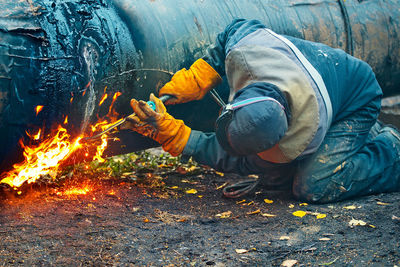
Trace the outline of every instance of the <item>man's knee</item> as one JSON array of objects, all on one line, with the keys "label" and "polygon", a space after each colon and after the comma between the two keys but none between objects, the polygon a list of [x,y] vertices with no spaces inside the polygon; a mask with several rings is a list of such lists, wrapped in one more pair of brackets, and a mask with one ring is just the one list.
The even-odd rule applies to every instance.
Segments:
[{"label": "man's knee", "polygon": [[294,197],[300,201],[311,203],[326,203],[340,201],[341,199],[342,191],[339,185],[332,180],[328,178],[324,179],[317,179],[312,175],[310,176],[296,177],[293,186],[292,190]]}]

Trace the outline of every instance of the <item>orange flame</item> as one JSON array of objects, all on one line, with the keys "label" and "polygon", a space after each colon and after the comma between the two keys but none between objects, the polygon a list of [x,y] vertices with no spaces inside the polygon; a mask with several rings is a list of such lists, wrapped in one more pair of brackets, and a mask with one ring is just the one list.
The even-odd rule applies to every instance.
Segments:
[{"label": "orange flame", "polygon": [[41,129],[38,130],[40,131],[36,132],[38,133],[34,135],[33,138],[35,140],[39,140],[41,135]]},{"label": "orange flame", "polygon": [[104,94],[102,98],[99,103],[99,106],[101,106],[107,98],[108,96],[108,94]]},{"label": "orange flame", "polygon": [[36,141],[40,139],[41,133],[41,129],[39,129],[37,133],[32,135],[33,134],[30,134],[27,130],[26,133],[31,139],[32,139]]},{"label": "orange flame", "polygon": [[38,115],[42,110],[44,106],[40,105],[38,105],[38,107],[37,105],[35,109],[36,111],[36,115]]},{"label": "orange flame", "polygon": [[122,95],[122,94],[121,92],[117,92],[113,95],[113,99],[111,104],[109,108],[109,112],[108,114],[110,115],[112,111],[113,106],[118,97]]},{"label": "orange flame", "polygon": [[97,150],[96,154],[93,158],[93,160],[96,160],[100,162],[100,163],[105,162],[105,160],[102,156],[108,144],[107,139],[107,135],[105,134],[104,133],[101,137],[102,142],[100,146],[97,146]]},{"label": "orange flame", "polygon": [[13,170],[5,174],[5,177],[0,182],[1,183],[5,183],[15,188],[20,186],[25,182],[31,183],[36,181],[40,176],[48,174],[59,166],[59,162],[67,158],[74,151],[81,147],[80,141],[82,137],[78,137],[75,141],[71,142],[69,141],[70,135],[68,134],[66,129],[59,126],[59,127],[55,136],[44,141],[39,146],[27,147],[22,144],[23,148],[25,149],[24,153],[25,161],[14,165]]},{"label": "orange flame", "polygon": [[[55,175],[59,166],[64,161],[76,151],[84,147],[79,143],[83,136],[80,136],[74,139],[68,134],[66,129],[59,125],[57,129],[43,141],[39,145],[27,146],[20,140],[21,146],[24,150],[23,154],[25,159],[23,162],[14,165],[12,170],[4,174],[0,175],[0,183],[5,183],[16,189],[26,182],[33,183],[43,175]],[[111,122],[104,119],[96,124],[91,126],[92,133],[108,128],[116,119],[117,113],[111,114],[113,105],[121,93],[119,92],[114,94],[112,102],[109,108],[109,114],[106,115]],[[92,159],[100,162],[104,162],[103,154],[108,144],[106,135],[101,136],[101,144],[96,147],[96,154]],[[30,138],[34,140],[44,139],[42,133],[42,128],[35,134],[31,134],[27,133]],[[37,114],[42,110],[43,106],[37,106],[36,109]],[[107,97],[106,93],[99,104],[101,105]],[[64,120],[64,124],[68,124],[68,115]],[[85,157],[90,158],[89,152],[86,152]],[[70,100],[72,103],[73,97],[73,93]],[[70,195],[75,193],[64,193]],[[90,87],[90,83],[86,87]],[[103,90],[106,91],[107,87]],[[82,93],[85,94],[86,90]]]}]

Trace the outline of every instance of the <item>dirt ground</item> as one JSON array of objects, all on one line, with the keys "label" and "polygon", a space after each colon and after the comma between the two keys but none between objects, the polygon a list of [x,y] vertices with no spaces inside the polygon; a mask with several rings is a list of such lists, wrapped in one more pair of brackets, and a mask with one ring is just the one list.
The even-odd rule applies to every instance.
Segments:
[{"label": "dirt ground", "polygon": [[[37,185],[26,187],[21,194],[2,187],[0,209],[0,261],[1,265],[48,266],[78,266],[82,265],[101,266],[279,266],[286,260],[297,260],[297,266],[400,266],[400,193],[382,194],[334,204],[320,205],[307,205],[293,200],[289,192],[274,192],[260,191],[248,198],[236,200],[223,198],[220,187],[230,181],[237,181],[238,177],[225,175],[203,168],[189,168],[184,171],[180,170],[158,173],[158,181],[164,186],[154,187],[139,186],[132,177],[151,176],[156,173],[139,174],[131,173],[123,178],[104,179],[75,175],[56,185]],[[362,225],[349,226],[351,219],[360,220]],[[293,216],[295,211],[307,211],[304,217]]]},{"label": "dirt ground", "polygon": [[[147,157],[141,160],[135,158],[125,161],[118,159],[110,161],[99,173],[80,171],[75,167],[55,182],[41,182],[21,188],[20,192],[0,185],[0,264],[4,266],[88,266],[278,266],[282,264],[300,266],[400,266],[400,192],[370,196],[333,204],[315,205],[295,201],[289,192],[260,190],[248,197],[240,199],[228,199],[223,197],[221,190],[225,184],[247,178],[218,173],[212,170],[197,166],[182,166],[167,158],[161,162]],[[400,99],[392,98],[385,102],[381,118],[400,127]]]}]

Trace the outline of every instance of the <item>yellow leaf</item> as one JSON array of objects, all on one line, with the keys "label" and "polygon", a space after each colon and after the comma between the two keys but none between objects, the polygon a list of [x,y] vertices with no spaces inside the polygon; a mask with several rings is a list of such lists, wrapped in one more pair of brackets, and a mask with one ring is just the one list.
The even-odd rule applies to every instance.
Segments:
[{"label": "yellow leaf", "polygon": [[252,202],[247,203],[247,205],[251,205],[254,204],[254,201],[250,201]]},{"label": "yellow leaf", "polygon": [[275,201],[268,199],[264,199],[264,202],[268,204],[271,204]]},{"label": "yellow leaf", "polygon": [[295,205],[291,204],[287,207],[292,208],[294,208],[294,206]]},{"label": "yellow leaf", "polygon": [[261,212],[260,209],[250,212],[248,212],[247,215],[251,215],[260,213]]},{"label": "yellow leaf", "polygon": [[172,187],[169,188],[171,189],[178,189],[180,187],[176,186],[172,186]]},{"label": "yellow leaf", "polygon": [[218,190],[223,188],[228,184],[226,181],[225,183],[215,188]]},{"label": "yellow leaf", "polygon": [[369,224],[368,226],[372,228],[376,228],[376,226],[372,225]]},{"label": "yellow leaf", "polygon": [[348,206],[342,208],[344,209],[352,210],[356,209],[356,206],[352,205]]},{"label": "yellow leaf", "polygon": [[377,203],[376,201],[376,204],[381,205],[391,205],[388,203],[386,203],[378,201]]},{"label": "yellow leaf", "polygon": [[276,215],[265,213],[260,214],[264,217],[276,217]]},{"label": "yellow leaf", "polygon": [[228,218],[230,217],[232,213],[231,211],[226,211],[228,212],[219,213],[221,214],[217,214],[214,216],[221,218],[221,219]]},{"label": "yellow leaf", "polygon": [[307,203],[300,203],[299,206],[307,206],[309,204]]},{"label": "yellow leaf", "polygon": [[224,173],[216,171],[215,173],[220,176],[223,177],[224,175]]},{"label": "yellow leaf", "polygon": [[290,237],[288,236],[282,236],[278,239],[281,240],[290,240]]},{"label": "yellow leaf", "polygon": [[240,201],[235,202],[237,203],[235,204],[240,204],[246,202],[246,200],[244,199]]},{"label": "yellow leaf", "polygon": [[189,189],[191,190],[187,190],[186,193],[189,194],[197,194],[198,191],[195,189]]},{"label": "yellow leaf", "polygon": [[198,198],[203,198],[203,195],[198,195]]},{"label": "yellow leaf", "polygon": [[197,167],[196,166],[192,166],[188,168],[185,167],[185,170],[189,172],[191,172],[197,169]]},{"label": "yellow leaf", "polygon": [[304,211],[298,210],[300,211],[296,211],[292,213],[293,215],[301,218],[305,216],[306,214],[306,212]]},{"label": "yellow leaf", "polygon": [[326,214],[317,214],[316,217],[317,219],[321,219],[326,218]]}]

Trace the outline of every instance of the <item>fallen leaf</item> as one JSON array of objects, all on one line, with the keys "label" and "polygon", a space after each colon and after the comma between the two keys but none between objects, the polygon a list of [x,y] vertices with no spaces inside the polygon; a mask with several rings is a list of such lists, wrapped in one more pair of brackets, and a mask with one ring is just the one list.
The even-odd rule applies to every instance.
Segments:
[{"label": "fallen leaf", "polygon": [[243,254],[248,252],[251,250],[243,249],[235,249],[236,253],[241,254]]},{"label": "fallen leaf", "polygon": [[348,206],[342,208],[344,209],[353,210],[357,208],[356,206],[352,205]]},{"label": "fallen leaf", "polygon": [[390,205],[390,203],[386,203],[378,201],[378,202],[375,203],[378,205]]},{"label": "fallen leaf", "polygon": [[394,215],[392,215],[392,220],[399,222],[400,222],[400,217],[398,217]]},{"label": "fallen leaf", "polygon": [[198,198],[203,198],[203,195],[198,195]]},{"label": "fallen leaf", "polygon": [[235,204],[240,204],[246,202],[246,200],[244,199],[240,201],[235,202],[237,203]]},{"label": "fallen leaf", "polygon": [[372,228],[376,228],[376,226],[369,224],[368,226]]},{"label": "fallen leaf", "polygon": [[321,241],[328,241],[332,239],[325,237],[318,239]]},{"label": "fallen leaf", "polygon": [[264,217],[276,217],[276,215],[272,214],[264,213],[260,214]]},{"label": "fallen leaf", "polygon": [[178,189],[180,187],[176,186],[172,186],[172,187],[169,188],[171,189]]},{"label": "fallen leaf", "polygon": [[316,217],[317,219],[321,219],[326,218],[326,214],[317,214]]},{"label": "fallen leaf", "polygon": [[151,221],[147,218],[144,218],[143,222],[147,223]]},{"label": "fallen leaf", "polygon": [[287,207],[291,208],[294,208],[294,204],[291,204]]},{"label": "fallen leaf", "polygon": [[228,212],[223,212],[214,216],[218,217],[222,219],[227,218],[228,218],[230,217],[232,213],[231,211],[226,211]]},{"label": "fallen leaf", "polygon": [[300,211],[296,211],[292,213],[293,215],[301,218],[305,216],[307,213],[304,211],[298,210]]},{"label": "fallen leaf", "polygon": [[284,260],[286,261],[282,262],[281,266],[284,267],[291,267],[298,263],[298,261],[296,260]]},{"label": "fallen leaf", "polygon": [[223,188],[227,185],[229,184],[226,182],[225,183],[215,188],[218,190]]},{"label": "fallen leaf", "polygon": [[307,206],[309,204],[307,203],[300,203],[299,206]]},{"label": "fallen leaf", "polygon": [[247,213],[247,215],[252,215],[257,214],[261,212],[259,208],[258,210],[252,211]]},{"label": "fallen leaf", "polygon": [[254,204],[254,201],[252,201],[246,204],[249,205],[247,206],[252,205]]},{"label": "fallen leaf", "polygon": [[197,169],[197,167],[196,166],[192,166],[188,168],[185,167],[185,169],[187,172],[191,172]]},{"label": "fallen leaf", "polygon": [[191,190],[187,190],[186,193],[189,194],[197,194],[198,191],[195,189],[189,189]]},{"label": "fallen leaf", "polygon": [[264,199],[264,202],[268,204],[271,204],[275,201],[268,199]]},{"label": "fallen leaf", "polygon": [[224,173],[216,171],[215,173],[220,176],[223,177],[224,175]]},{"label": "fallen leaf", "polygon": [[288,236],[282,236],[278,239],[281,240],[290,240],[290,237]]},{"label": "fallen leaf", "polygon": [[353,218],[351,218],[353,219],[349,221],[349,226],[353,227],[354,226],[363,226],[367,225],[367,223],[361,220],[357,220]]}]

